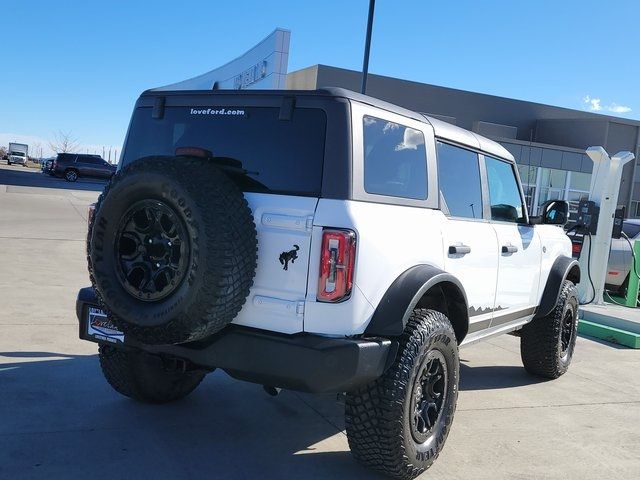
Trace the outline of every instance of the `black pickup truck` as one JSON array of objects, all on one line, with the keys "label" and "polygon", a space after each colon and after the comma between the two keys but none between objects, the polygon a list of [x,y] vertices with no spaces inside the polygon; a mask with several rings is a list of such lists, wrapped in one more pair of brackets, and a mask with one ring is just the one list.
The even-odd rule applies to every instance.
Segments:
[{"label": "black pickup truck", "polygon": [[109,179],[116,172],[116,166],[108,163],[100,155],[64,153],[59,153],[54,161],[48,173],[51,175],[62,178],[70,182],[74,182],[80,177],[88,177]]}]

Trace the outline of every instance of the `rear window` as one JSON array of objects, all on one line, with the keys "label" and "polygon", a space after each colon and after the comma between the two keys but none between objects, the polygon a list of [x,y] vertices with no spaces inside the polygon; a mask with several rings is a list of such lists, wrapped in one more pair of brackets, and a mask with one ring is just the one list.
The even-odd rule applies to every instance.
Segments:
[{"label": "rear window", "polygon": [[123,159],[123,165],[147,156],[174,156],[177,148],[199,148],[211,152],[213,161],[219,165],[246,191],[319,196],[321,189],[326,123],[324,110],[296,108],[291,120],[279,120],[280,108],[224,107],[167,107],[161,120],[152,118],[152,108],[140,107],[134,113]]}]

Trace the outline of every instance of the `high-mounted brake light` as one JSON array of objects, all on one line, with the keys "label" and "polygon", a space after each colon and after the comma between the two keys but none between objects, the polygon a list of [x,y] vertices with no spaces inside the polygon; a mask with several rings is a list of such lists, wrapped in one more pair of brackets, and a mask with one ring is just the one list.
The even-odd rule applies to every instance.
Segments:
[{"label": "high-mounted brake light", "polygon": [[349,296],[352,290],[356,248],[356,237],[354,232],[349,230],[325,229],[323,233],[321,251],[321,257],[317,299],[324,302],[337,302]]},{"label": "high-mounted brake light", "polygon": [[198,147],[179,147],[175,149],[175,156],[190,156],[204,158],[209,158],[213,156],[212,152],[206,149]]}]

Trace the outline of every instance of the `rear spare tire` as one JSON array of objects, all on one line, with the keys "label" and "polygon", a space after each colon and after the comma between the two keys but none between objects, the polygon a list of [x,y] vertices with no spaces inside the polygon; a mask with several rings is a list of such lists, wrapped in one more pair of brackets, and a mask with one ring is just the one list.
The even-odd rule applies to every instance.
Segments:
[{"label": "rear spare tire", "polygon": [[244,304],[255,275],[257,255],[257,236],[252,214],[242,193],[224,173],[207,159],[188,157],[147,157],[131,164],[115,175],[98,200],[88,235],[88,263],[92,283],[103,305],[116,324],[127,334],[146,344],[172,344],[198,340],[219,331],[233,320]]}]

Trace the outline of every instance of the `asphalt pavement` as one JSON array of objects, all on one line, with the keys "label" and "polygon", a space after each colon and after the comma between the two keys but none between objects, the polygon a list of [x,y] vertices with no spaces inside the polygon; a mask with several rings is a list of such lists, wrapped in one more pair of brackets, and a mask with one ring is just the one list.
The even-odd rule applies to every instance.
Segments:
[{"label": "asphalt pavement", "polygon": [[[99,369],[96,345],[79,340],[74,308],[76,290],[88,284],[85,256],[86,210],[103,188],[103,182],[79,181],[73,185],[24,167],[0,165],[0,479],[117,479],[140,478],[169,479],[365,479],[384,478],[357,465],[350,455],[343,427],[343,406],[333,395],[311,396],[285,391],[275,398],[267,396],[260,386],[235,381],[219,370],[210,375],[194,393],[183,401],[163,406],[142,405],[118,395],[106,383]],[[424,478],[457,479],[570,479],[637,478],[640,471],[640,352],[579,337],[573,365],[568,373],[556,381],[540,381],[527,375],[521,366],[518,337],[505,336],[461,349],[462,368],[459,402],[452,430],[442,454]]]}]

